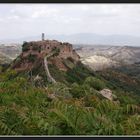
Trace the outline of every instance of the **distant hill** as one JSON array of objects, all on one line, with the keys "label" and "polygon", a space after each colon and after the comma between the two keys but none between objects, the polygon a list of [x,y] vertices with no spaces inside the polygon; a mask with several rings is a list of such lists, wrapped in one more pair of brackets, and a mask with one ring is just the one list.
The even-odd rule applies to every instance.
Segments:
[{"label": "distant hill", "polygon": [[[52,35],[46,34],[46,39],[55,39],[59,40],[63,42],[69,42],[73,44],[91,44],[108,45],[119,45],[123,46],[125,45],[136,46],[140,46],[140,37],[133,36],[127,35],[102,35],[90,33],[79,33],[80,34],[63,35],[65,34],[54,35],[56,34]],[[0,40],[0,42],[6,43],[9,42],[19,43],[23,43],[23,41],[29,41],[36,40],[40,40],[40,36],[39,35],[37,36],[32,36],[20,38],[10,39],[6,39]]]},{"label": "distant hill", "polygon": [[0,64],[10,63],[12,60],[10,57],[0,52]]},{"label": "distant hill", "polygon": [[7,55],[13,59],[17,57],[21,52],[21,44],[0,44],[0,52],[1,52]]},{"label": "distant hill", "polygon": [[105,68],[120,66],[124,65],[128,65],[140,62],[140,47],[122,46],[115,46],[91,45],[74,45],[76,49],[76,52],[80,55],[81,59],[82,62],[90,67],[95,70],[101,70]]},{"label": "distant hill", "polygon": [[7,62],[5,63],[9,62],[8,63],[10,62],[18,56],[21,52],[21,45],[19,44],[0,44],[0,64]]}]

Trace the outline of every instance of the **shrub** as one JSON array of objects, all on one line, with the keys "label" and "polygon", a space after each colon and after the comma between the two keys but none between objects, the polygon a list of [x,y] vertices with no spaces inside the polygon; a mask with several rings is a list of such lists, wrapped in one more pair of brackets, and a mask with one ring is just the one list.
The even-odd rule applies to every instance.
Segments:
[{"label": "shrub", "polygon": [[24,42],[22,46],[22,51],[24,52],[29,50],[29,47],[27,42]]},{"label": "shrub", "polygon": [[52,51],[54,51],[53,57],[58,56],[60,52],[60,49],[58,48],[53,48]]},{"label": "shrub", "polygon": [[85,83],[90,85],[92,87],[97,90],[101,90],[101,89],[105,88],[105,83],[99,79],[98,79],[94,77],[88,77],[87,79],[86,77]]},{"label": "shrub", "polygon": [[66,98],[72,98],[72,95],[69,93],[69,89],[65,84],[57,82],[57,83],[50,85],[49,89],[50,91],[51,92],[61,97]]},{"label": "shrub", "polygon": [[27,59],[31,62],[34,62],[36,59],[36,55],[30,54],[29,54]]},{"label": "shrub", "polygon": [[83,87],[77,84],[78,83],[73,83],[71,87],[70,92],[74,98],[79,98],[85,96],[85,92],[83,88],[81,88]]},{"label": "shrub", "polygon": [[12,80],[13,79],[17,76],[17,72],[14,70],[9,70],[9,68],[6,72],[1,74],[0,77],[0,81],[8,80]]}]

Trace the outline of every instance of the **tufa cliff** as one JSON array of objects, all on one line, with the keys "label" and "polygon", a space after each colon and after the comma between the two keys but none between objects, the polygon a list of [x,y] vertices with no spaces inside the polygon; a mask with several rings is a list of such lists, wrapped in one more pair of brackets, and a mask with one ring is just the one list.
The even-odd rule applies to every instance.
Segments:
[{"label": "tufa cliff", "polygon": [[59,42],[55,40],[44,40],[40,41],[36,41],[28,42],[24,42],[22,46],[22,52],[13,62],[11,66],[12,68],[18,72],[29,72],[34,71],[34,75],[38,75],[38,72],[36,71],[45,71],[47,74],[48,80],[52,82],[56,82],[55,81],[51,76],[50,72],[49,71],[49,65],[53,65],[54,66],[61,71],[67,72],[70,68],[71,69],[79,62],[80,58],[78,54],[75,51],[70,43],[65,43]]}]

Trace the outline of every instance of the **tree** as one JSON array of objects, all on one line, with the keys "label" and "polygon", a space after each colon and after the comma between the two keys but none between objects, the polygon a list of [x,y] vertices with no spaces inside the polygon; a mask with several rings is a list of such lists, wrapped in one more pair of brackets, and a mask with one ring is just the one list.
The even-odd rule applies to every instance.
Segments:
[{"label": "tree", "polygon": [[29,50],[30,49],[28,45],[28,42],[24,41],[22,47],[22,51],[24,52]]}]

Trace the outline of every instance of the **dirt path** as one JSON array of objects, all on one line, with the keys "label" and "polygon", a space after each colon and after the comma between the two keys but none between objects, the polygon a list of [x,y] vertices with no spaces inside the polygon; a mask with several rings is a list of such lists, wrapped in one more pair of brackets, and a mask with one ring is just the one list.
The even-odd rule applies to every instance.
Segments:
[{"label": "dirt path", "polygon": [[52,77],[49,71],[47,59],[49,57],[54,54],[50,54],[52,55],[48,55],[44,57],[44,63],[45,69],[48,79],[49,82],[56,83],[55,79]]}]

